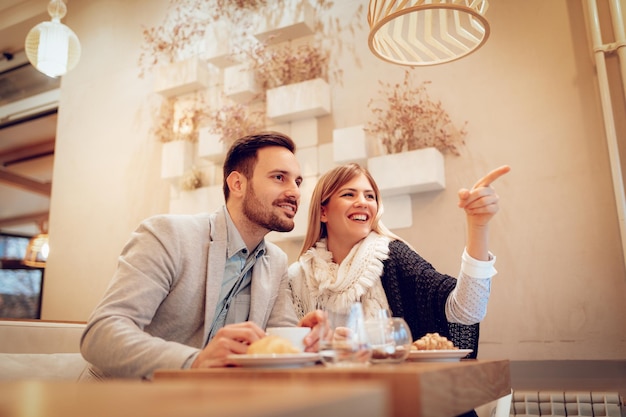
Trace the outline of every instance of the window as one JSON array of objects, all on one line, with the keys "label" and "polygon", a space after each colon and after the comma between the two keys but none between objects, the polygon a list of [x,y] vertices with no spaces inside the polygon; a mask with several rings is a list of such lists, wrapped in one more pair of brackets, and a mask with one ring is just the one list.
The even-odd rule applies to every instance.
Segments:
[{"label": "window", "polygon": [[30,237],[23,236],[0,234],[0,318],[16,318],[39,319],[41,311],[41,296],[43,284],[44,269],[25,266],[22,262]]}]

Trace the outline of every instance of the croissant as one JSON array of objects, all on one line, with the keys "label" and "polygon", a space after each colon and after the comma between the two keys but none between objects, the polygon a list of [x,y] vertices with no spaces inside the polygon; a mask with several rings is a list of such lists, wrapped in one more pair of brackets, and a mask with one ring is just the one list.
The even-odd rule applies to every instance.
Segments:
[{"label": "croissant", "polygon": [[437,333],[427,333],[426,335],[419,339],[413,342],[411,348],[415,350],[446,350],[457,349],[459,348],[454,346],[452,341],[448,340],[445,336],[441,336]]},{"label": "croissant", "polygon": [[273,335],[269,335],[250,344],[247,350],[247,354],[277,354],[300,353],[300,352],[288,339]]}]

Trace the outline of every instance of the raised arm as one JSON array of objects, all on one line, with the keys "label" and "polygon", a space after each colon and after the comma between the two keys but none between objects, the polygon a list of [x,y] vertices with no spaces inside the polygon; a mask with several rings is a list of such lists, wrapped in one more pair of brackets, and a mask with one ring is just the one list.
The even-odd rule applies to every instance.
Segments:
[{"label": "raised arm", "polygon": [[510,167],[507,164],[493,170],[477,181],[471,189],[460,189],[458,193],[459,197],[459,207],[465,210],[468,229],[466,248],[469,255],[478,260],[489,260],[488,235],[488,224],[491,219],[497,212],[499,208],[498,202],[499,198],[491,184],[500,177],[510,171]]}]

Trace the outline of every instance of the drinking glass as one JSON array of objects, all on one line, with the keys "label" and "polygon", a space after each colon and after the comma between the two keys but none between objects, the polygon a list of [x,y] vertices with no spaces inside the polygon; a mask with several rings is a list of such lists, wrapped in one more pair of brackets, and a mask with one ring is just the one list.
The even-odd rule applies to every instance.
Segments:
[{"label": "drinking glass", "polygon": [[383,318],[368,319],[365,323],[365,326],[372,351],[371,363],[399,363],[405,360],[409,355],[412,342],[412,337],[410,329],[404,319],[399,317]]},{"label": "drinking glass", "polygon": [[348,312],[334,311],[325,311],[326,320],[324,324],[322,333],[319,344],[319,351],[322,362],[327,366],[332,367],[344,367],[367,366],[371,355],[371,351],[364,325],[364,320],[362,306],[360,303],[354,303]]}]

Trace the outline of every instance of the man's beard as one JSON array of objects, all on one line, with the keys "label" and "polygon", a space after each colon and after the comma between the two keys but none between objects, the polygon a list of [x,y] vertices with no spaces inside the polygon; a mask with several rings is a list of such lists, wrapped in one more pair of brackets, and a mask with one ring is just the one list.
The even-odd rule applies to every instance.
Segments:
[{"label": "man's beard", "polygon": [[[250,183],[243,202],[243,214],[252,222],[271,231],[286,232],[292,231],[295,225],[293,219],[285,218],[277,216],[273,211],[273,205],[268,208],[259,200],[255,193],[251,183]],[[289,202],[295,205],[296,201],[290,200]]]}]

